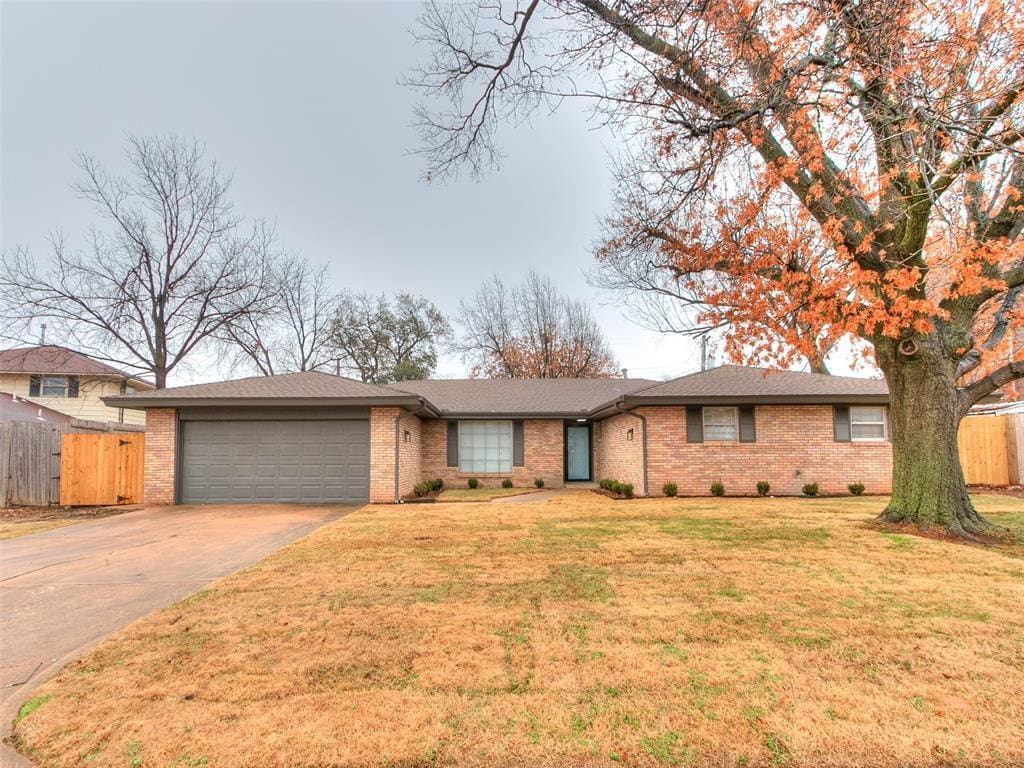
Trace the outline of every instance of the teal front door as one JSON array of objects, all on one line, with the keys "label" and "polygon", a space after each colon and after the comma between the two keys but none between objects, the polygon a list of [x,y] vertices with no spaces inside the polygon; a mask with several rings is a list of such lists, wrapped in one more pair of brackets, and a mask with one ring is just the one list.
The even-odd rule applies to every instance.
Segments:
[{"label": "teal front door", "polygon": [[587,481],[591,479],[590,461],[590,429],[586,426],[568,426],[566,430],[566,479],[570,481],[577,480]]}]

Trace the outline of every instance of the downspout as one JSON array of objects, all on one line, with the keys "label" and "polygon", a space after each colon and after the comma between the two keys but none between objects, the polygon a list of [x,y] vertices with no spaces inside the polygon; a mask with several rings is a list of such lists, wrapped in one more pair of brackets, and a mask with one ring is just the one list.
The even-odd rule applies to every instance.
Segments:
[{"label": "downspout", "polygon": [[643,487],[644,497],[649,496],[648,467],[648,455],[647,422],[646,417],[632,409],[621,407],[621,401],[617,401],[614,405],[615,410],[620,413],[627,413],[637,418],[641,421],[642,429],[642,457]]}]

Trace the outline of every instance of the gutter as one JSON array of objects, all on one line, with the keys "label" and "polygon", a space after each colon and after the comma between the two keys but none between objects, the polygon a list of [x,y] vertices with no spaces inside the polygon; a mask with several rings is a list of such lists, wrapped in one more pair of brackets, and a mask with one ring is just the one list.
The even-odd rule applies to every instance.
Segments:
[{"label": "gutter", "polygon": [[401,431],[400,422],[403,414],[399,414],[395,418],[394,436],[395,440],[394,449],[395,453],[394,462],[394,503],[398,504],[401,503],[399,487],[400,477],[400,441]]},{"label": "gutter", "polygon": [[641,421],[642,429],[642,456],[643,488],[645,497],[649,496],[648,463],[648,447],[647,424],[646,417],[638,413],[632,408],[623,408],[622,404],[626,398],[611,404],[616,412],[628,414],[637,418]]}]

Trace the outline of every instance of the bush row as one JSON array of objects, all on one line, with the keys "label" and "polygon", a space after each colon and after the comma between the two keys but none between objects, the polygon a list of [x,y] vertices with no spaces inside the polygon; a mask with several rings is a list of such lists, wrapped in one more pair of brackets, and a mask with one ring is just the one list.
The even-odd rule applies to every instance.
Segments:
[{"label": "bush row", "polygon": [[[815,481],[802,486],[802,491],[805,496],[813,497],[819,495],[819,485]],[[715,481],[709,488],[711,495],[719,497],[725,496],[725,486],[721,481]],[[854,482],[847,486],[850,493],[855,496],[861,496],[866,490],[864,484],[860,482]],[[757,481],[756,486],[757,496],[766,497],[770,491],[770,484],[766,481]],[[666,483],[663,488],[664,496],[677,496],[677,490],[676,483]]]},{"label": "bush row", "polygon": [[[479,478],[472,477],[467,480],[467,484],[470,489],[475,489],[479,487]],[[510,478],[506,478],[501,481],[501,487],[507,489],[513,488],[513,482]],[[544,487],[545,480],[539,477],[534,480],[535,487],[539,489]]]},{"label": "bush row", "polygon": [[630,483],[622,483],[616,480],[608,478],[600,481],[599,485],[602,489],[627,499],[632,499],[634,496],[634,486]]},{"label": "bush row", "polygon": [[444,483],[442,479],[438,478],[439,479],[425,480],[415,485],[413,489],[415,496],[420,497],[424,496],[433,491],[440,491],[443,487]]}]

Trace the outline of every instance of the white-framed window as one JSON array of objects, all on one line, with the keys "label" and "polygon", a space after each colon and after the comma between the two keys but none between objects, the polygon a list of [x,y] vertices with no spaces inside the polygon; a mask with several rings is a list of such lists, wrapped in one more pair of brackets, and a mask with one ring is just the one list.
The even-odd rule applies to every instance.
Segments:
[{"label": "white-framed window", "polygon": [[886,437],[885,407],[881,406],[850,406],[850,435],[852,441],[884,441]]},{"label": "white-framed window", "polygon": [[465,473],[511,473],[513,464],[513,425],[511,421],[459,421],[459,471]]},{"label": "white-framed window", "polygon": [[44,375],[41,381],[41,396],[46,397],[68,397],[69,381],[67,376],[60,376]]},{"label": "white-framed window", "polygon": [[738,407],[705,407],[702,409],[703,415],[703,437],[705,441],[734,441],[738,439]]}]

